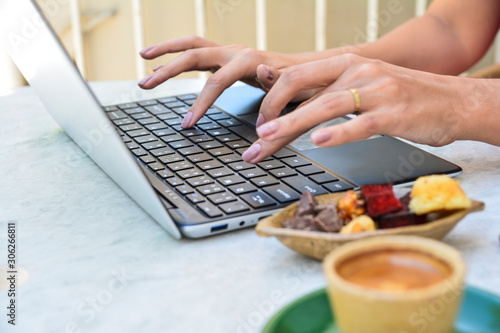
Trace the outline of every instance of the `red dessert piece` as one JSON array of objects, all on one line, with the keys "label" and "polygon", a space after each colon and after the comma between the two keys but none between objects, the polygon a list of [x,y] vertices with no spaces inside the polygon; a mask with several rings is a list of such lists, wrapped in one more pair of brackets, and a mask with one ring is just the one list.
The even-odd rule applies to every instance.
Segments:
[{"label": "red dessert piece", "polygon": [[375,218],[381,215],[393,212],[401,209],[402,205],[400,201],[396,198],[393,192],[391,183],[386,184],[363,185],[361,188],[361,193],[365,200],[367,213],[369,217]]},{"label": "red dessert piece", "polygon": [[427,218],[425,214],[423,215],[417,215],[411,212],[408,206],[410,199],[410,193],[406,193],[400,200],[403,206],[401,210],[379,216],[376,220],[380,229],[384,229],[400,227],[405,226],[422,224],[427,222]]}]

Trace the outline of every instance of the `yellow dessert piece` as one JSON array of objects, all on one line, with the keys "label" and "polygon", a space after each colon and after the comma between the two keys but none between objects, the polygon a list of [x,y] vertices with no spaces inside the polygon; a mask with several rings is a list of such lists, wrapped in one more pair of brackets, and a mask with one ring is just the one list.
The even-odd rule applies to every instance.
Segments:
[{"label": "yellow dessert piece", "polygon": [[362,215],[355,218],[342,228],[340,231],[341,234],[348,234],[361,232],[366,231],[372,231],[376,229],[375,223],[369,216],[365,215]]}]

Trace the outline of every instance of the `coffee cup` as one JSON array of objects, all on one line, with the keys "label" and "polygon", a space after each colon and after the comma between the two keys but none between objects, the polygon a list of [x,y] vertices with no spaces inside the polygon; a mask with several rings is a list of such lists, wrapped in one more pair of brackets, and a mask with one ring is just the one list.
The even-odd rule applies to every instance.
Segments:
[{"label": "coffee cup", "polygon": [[386,236],[361,240],[344,245],[330,253],[323,261],[323,266],[328,282],[328,295],[336,322],[342,333],[451,333],[461,301],[465,271],[465,264],[457,250],[439,241],[415,236]]}]

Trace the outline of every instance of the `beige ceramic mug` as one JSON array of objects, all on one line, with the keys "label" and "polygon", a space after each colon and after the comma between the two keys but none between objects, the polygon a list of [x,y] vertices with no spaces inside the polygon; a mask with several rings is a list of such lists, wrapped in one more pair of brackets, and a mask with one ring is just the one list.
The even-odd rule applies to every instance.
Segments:
[{"label": "beige ceramic mug", "polygon": [[328,282],[328,294],[337,325],[342,333],[453,333],[453,326],[461,301],[465,271],[465,265],[458,251],[443,243],[435,240],[413,236],[386,236],[361,240],[344,245],[330,253],[323,261],[323,266]]}]

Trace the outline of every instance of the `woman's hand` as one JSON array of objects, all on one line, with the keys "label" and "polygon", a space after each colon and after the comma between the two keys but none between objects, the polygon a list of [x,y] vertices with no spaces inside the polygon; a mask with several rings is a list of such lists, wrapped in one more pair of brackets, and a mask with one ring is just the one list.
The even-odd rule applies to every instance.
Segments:
[{"label": "woman's hand", "polygon": [[[262,102],[260,113],[264,123],[256,129],[260,139],[251,146],[243,155],[244,161],[256,163],[272,154],[297,137],[320,123],[351,113],[355,110],[355,95],[347,89],[356,89],[360,97],[360,114],[353,119],[342,124],[320,129],[312,133],[311,138],[313,143],[320,147],[333,146],[364,139],[376,134],[385,134],[435,146],[442,146],[459,139],[474,137],[473,133],[467,131],[467,124],[476,121],[471,115],[492,95],[490,85],[481,80],[439,75],[407,69],[379,61],[364,58],[351,54],[347,54],[290,67],[283,71]],[[277,118],[283,108],[300,90],[323,89],[311,99],[303,103],[293,112],[281,117]]]},{"label": "woman's hand", "polygon": [[[139,54],[146,59],[153,59],[169,53],[183,52],[178,57],[169,63],[156,67],[153,74],[143,79],[139,84],[140,88],[151,89],[169,79],[187,71],[200,70],[214,73],[209,79],[182,123],[182,127],[191,127],[198,121],[224,90],[240,79],[247,83],[267,90],[271,88],[275,81],[275,73],[279,74],[282,69],[304,61],[304,57],[255,50],[241,45],[222,46],[212,41],[193,35],[169,40],[146,48]],[[310,91],[293,97],[297,100],[302,100],[311,95]],[[273,71],[269,70],[269,66],[273,67]]]}]

